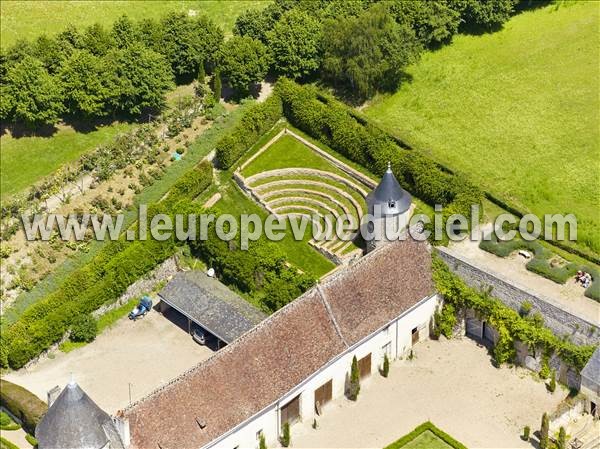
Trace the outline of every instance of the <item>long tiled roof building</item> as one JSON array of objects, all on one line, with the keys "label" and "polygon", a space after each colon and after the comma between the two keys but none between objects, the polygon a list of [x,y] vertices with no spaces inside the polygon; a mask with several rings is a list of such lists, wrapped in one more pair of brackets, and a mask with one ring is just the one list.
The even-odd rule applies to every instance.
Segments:
[{"label": "long tiled roof building", "polygon": [[120,413],[121,417],[128,421],[132,448],[145,449],[174,449],[206,446],[267,408],[345,351],[434,293],[431,274],[429,249],[426,243],[408,240],[388,245],[367,255],[348,268],[339,271],[267,319],[213,356]]}]

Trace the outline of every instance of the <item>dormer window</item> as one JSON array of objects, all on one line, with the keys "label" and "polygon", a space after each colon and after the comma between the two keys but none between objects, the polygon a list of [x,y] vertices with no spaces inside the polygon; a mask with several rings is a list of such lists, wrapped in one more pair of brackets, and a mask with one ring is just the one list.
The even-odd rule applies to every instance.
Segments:
[{"label": "dormer window", "polygon": [[394,209],[396,206],[396,201],[395,201],[391,199],[389,199],[388,202],[388,206],[390,209]]}]

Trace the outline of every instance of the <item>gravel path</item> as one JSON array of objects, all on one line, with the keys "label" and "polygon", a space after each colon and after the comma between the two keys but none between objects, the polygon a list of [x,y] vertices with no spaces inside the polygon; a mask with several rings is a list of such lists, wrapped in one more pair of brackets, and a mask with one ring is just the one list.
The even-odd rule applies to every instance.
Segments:
[{"label": "gravel path", "polygon": [[416,347],[415,360],[392,362],[389,378],[385,379],[375,373],[363,384],[358,401],[354,403],[345,399],[335,401],[324,409],[324,414],[318,421],[318,430],[311,429],[312,420],[292,427],[292,447],[315,448],[381,448],[398,439],[423,422],[429,420],[470,448],[527,448],[533,447],[519,438],[524,425],[530,425],[533,431],[538,429],[543,411],[552,412],[567,393],[561,387],[553,394],[548,393],[543,383],[533,378],[531,372],[518,368],[494,368],[485,349],[466,339],[422,342]]},{"label": "gravel path", "polygon": [[47,359],[29,369],[10,373],[5,376],[6,380],[24,386],[46,402],[48,390],[58,384],[62,389],[69,381],[72,374],[79,384],[99,406],[109,413],[113,413],[129,404],[129,384],[131,383],[133,401],[146,395],[155,389],[211,355],[212,351],[206,347],[196,344],[186,332],[155,310],[142,319],[132,322],[125,317],[90,344],[66,354],[59,352],[54,359]]}]

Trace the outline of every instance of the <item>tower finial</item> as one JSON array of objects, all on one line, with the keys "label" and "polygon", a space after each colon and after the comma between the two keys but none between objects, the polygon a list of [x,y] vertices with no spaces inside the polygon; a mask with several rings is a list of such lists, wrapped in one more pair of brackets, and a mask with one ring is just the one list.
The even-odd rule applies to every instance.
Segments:
[{"label": "tower finial", "polygon": [[391,163],[392,162],[388,161],[388,169],[387,167],[388,172],[391,172]]},{"label": "tower finial", "polygon": [[76,385],[75,377],[74,376],[73,372],[71,372],[70,375],[70,380],[69,385],[72,386]]}]

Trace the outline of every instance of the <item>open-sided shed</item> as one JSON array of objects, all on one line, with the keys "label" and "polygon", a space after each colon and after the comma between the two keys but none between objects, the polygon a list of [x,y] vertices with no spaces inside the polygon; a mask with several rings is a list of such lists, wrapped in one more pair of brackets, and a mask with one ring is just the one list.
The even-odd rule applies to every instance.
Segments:
[{"label": "open-sided shed", "polygon": [[188,319],[188,330],[191,334],[194,325],[198,326],[203,330],[216,337],[218,348],[222,343],[227,344],[232,342],[264,319],[266,315],[229,289],[215,278],[211,277],[200,271],[179,272],[158,294],[161,300],[160,307],[161,312],[165,312],[169,307],[174,309]]}]

